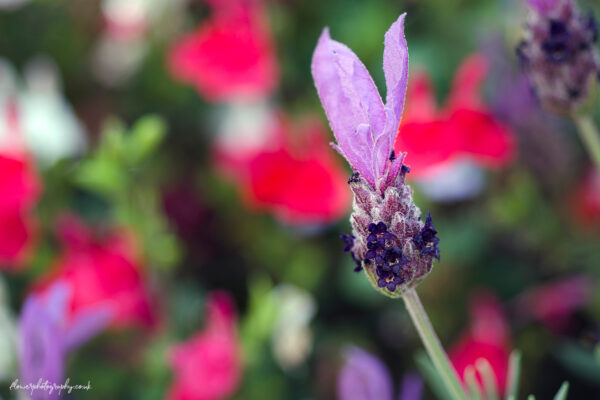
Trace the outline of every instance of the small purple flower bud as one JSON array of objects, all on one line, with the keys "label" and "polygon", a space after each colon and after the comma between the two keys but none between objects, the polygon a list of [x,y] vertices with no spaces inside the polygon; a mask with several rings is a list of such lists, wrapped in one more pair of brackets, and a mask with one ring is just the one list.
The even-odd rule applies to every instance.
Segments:
[{"label": "small purple flower bud", "polygon": [[439,260],[440,258],[440,251],[438,246],[440,239],[436,237],[437,232],[434,228],[431,215],[429,212],[426,217],[425,225],[417,235],[415,236],[414,241],[417,246],[423,254],[431,255]]},{"label": "small purple flower bud", "polygon": [[600,60],[595,44],[598,39],[598,27],[593,16],[583,17],[572,0],[529,0],[532,10],[525,32],[525,37],[517,47],[516,51],[520,62],[537,96],[545,108],[554,113],[567,114],[587,99],[590,83],[600,75]]},{"label": "small purple flower bud", "polygon": [[411,189],[405,182],[405,176],[411,169],[402,163],[406,154],[396,154],[393,150],[393,144],[400,121],[405,97],[408,67],[408,52],[403,30],[405,13],[390,28],[385,36],[384,67],[387,90],[386,104],[384,104],[367,70],[354,53],[344,45],[331,39],[327,30],[321,35],[313,57],[312,71],[318,93],[337,141],[336,148],[355,170],[348,182],[354,194],[353,211],[350,219],[353,233],[341,237],[357,266],[356,270],[364,269],[369,280],[376,289],[389,297],[399,297],[409,288],[414,287],[431,271],[434,257],[439,259],[439,242],[429,214],[424,224],[419,217],[420,211],[414,203]]}]

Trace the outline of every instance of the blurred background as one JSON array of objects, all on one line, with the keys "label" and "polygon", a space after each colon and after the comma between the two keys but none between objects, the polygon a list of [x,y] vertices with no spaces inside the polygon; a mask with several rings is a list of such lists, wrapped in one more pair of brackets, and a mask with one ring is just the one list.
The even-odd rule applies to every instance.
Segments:
[{"label": "blurred background", "polygon": [[[379,88],[384,88],[382,66],[383,34],[402,12],[408,12],[405,28],[410,57],[409,92],[396,150],[408,153],[409,180],[422,213],[431,211],[440,240],[441,260],[418,290],[434,325],[459,374],[481,357],[489,360],[500,388],[505,384],[510,351],[520,349],[523,358],[521,393],[550,399],[564,379],[571,383],[571,399],[600,399],[600,181],[570,122],[544,113],[520,73],[515,52],[527,14],[524,2],[492,0],[389,0],[373,2],[353,0],[0,0],[0,399],[49,398],[43,390],[17,391],[11,385],[47,380],[92,386],[61,396],[76,399],[395,399],[433,399],[438,394],[422,380],[423,349],[402,303],[380,296],[355,267],[338,234],[350,232],[351,193],[346,183],[352,171],[328,144],[333,138],[312,83],[310,60],[322,28],[329,26],[333,38],[347,44],[367,66]],[[338,381],[363,378],[395,392],[371,397],[340,393]],[[596,1],[578,2],[584,13],[600,10]]]}]

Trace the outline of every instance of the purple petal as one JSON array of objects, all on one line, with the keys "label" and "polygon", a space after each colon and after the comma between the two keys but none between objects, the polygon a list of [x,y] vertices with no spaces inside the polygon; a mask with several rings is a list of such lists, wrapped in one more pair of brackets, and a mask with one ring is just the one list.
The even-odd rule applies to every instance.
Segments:
[{"label": "purple petal", "polygon": [[533,8],[542,15],[546,15],[556,8],[559,3],[562,0],[527,0],[531,7]]},{"label": "purple petal", "polygon": [[[60,327],[48,312],[47,308],[38,295],[33,294],[25,301],[19,322],[19,346],[18,350],[21,384],[35,383],[39,380],[60,383],[64,375],[64,353],[61,341]],[[49,397],[47,392],[41,390],[32,392],[33,400],[42,399],[58,398],[56,391]]]},{"label": "purple petal", "polygon": [[391,378],[387,369],[379,359],[372,355],[356,347],[351,347],[346,353],[346,363],[340,372],[338,380],[338,400],[391,400],[393,395],[393,390]]},{"label": "purple petal", "polygon": [[108,304],[104,304],[99,306],[90,307],[76,315],[66,331],[63,338],[65,351],[70,351],[82,345],[107,327],[111,322],[115,314],[114,309]]},{"label": "purple petal", "polygon": [[312,72],[316,88],[337,141],[336,149],[347,159],[353,169],[357,171],[374,186],[375,182],[372,159],[374,140],[384,130],[386,123],[386,115],[381,98],[370,75],[358,58],[348,47],[330,38],[329,32],[326,28],[320,37],[312,59]]},{"label": "purple petal", "polygon": [[423,395],[424,383],[420,375],[414,372],[409,372],[404,375],[401,386],[399,400],[421,400]]},{"label": "purple petal", "polygon": [[66,321],[67,303],[72,293],[72,288],[65,280],[58,280],[50,286],[42,296],[44,304],[43,307],[50,318],[59,326]]},{"label": "purple petal", "polygon": [[[397,130],[402,114],[406,94],[408,77],[408,52],[407,43],[404,34],[404,24],[406,13],[404,13],[394,22],[386,33],[384,42],[385,44],[383,62],[383,66],[387,89],[386,106],[392,109],[396,119],[394,125]],[[392,138],[392,146],[394,138]]]}]

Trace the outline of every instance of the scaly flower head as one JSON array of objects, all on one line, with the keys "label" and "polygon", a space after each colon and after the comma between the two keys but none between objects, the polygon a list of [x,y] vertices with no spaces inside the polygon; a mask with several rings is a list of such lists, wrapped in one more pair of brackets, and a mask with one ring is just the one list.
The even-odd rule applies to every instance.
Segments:
[{"label": "scaly flower head", "polygon": [[600,61],[595,45],[598,39],[598,26],[593,16],[582,16],[572,0],[528,0],[533,12],[532,12],[526,28],[525,36],[517,48],[517,54],[541,103],[550,111],[563,114],[571,112],[574,108],[586,99],[590,81],[597,78],[600,73]]},{"label": "scaly flower head", "polygon": [[343,237],[346,247],[357,264],[357,269],[364,269],[369,280],[380,292],[392,297],[399,297],[406,289],[414,286],[431,270],[433,258],[439,258],[438,242],[430,215],[425,225],[419,218],[420,211],[413,202],[411,189],[405,183],[405,177],[410,169],[402,163],[405,154],[396,154],[393,148],[396,134],[402,114],[407,85],[408,67],[408,52],[403,30],[405,13],[392,25],[385,36],[384,61],[383,65],[387,89],[386,105],[382,100],[367,70],[355,54],[347,46],[331,39],[327,29],[322,33],[313,56],[312,73],[318,93],[337,141],[335,148],[349,163],[355,171],[348,182],[354,194],[353,211],[351,218],[353,235]]}]

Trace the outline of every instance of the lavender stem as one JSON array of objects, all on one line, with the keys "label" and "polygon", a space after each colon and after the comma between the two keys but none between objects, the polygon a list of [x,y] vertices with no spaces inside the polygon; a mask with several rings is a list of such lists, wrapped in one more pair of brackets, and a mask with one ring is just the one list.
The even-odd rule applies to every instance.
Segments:
[{"label": "lavender stem", "polygon": [[593,160],[599,173],[600,171],[600,134],[592,118],[588,114],[582,115],[574,115],[573,119],[578,128],[578,131],[586,148]]},{"label": "lavender stem", "polygon": [[465,400],[467,399],[457,375],[431,324],[419,298],[414,288],[405,291],[401,298],[403,298],[407,309],[423,343],[427,352],[444,383],[447,390],[455,400]]}]

